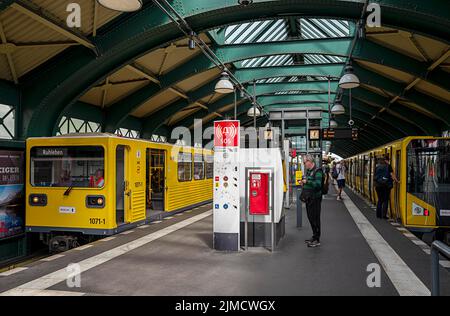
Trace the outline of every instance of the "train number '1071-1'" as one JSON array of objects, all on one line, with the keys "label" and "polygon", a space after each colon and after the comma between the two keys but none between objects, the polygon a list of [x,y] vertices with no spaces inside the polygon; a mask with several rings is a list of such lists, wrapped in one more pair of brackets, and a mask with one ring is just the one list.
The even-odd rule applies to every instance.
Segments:
[{"label": "train number '1071-1'", "polygon": [[102,224],[105,225],[106,223],[106,219],[98,218],[90,218],[89,221],[91,225],[98,225]]}]

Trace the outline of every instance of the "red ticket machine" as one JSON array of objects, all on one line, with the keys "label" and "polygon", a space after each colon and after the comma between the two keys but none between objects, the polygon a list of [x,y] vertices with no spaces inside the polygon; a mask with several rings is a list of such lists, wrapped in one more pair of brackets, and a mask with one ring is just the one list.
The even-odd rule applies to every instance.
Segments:
[{"label": "red ticket machine", "polygon": [[267,173],[252,172],[250,175],[250,190],[249,209],[250,215],[270,215],[269,204],[269,174]]}]

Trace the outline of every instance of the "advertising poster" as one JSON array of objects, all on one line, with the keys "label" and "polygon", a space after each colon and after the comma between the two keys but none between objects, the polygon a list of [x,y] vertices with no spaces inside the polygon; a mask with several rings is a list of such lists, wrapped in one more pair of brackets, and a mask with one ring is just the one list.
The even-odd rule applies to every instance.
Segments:
[{"label": "advertising poster", "polygon": [[24,154],[20,151],[10,151],[0,150],[0,240],[6,238],[21,234],[24,232],[24,218],[25,214],[23,201],[24,195]]}]

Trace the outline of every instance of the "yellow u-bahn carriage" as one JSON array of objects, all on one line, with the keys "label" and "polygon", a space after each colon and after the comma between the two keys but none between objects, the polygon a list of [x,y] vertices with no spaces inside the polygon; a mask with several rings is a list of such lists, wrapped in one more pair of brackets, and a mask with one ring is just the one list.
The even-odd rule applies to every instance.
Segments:
[{"label": "yellow u-bahn carriage", "polygon": [[395,183],[391,193],[389,209],[390,218],[400,220],[403,225],[413,232],[420,236],[424,233],[435,232],[438,239],[444,239],[448,241],[450,225],[450,138],[420,137],[408,137],[347,159],[346,163],[348,171],[347,180],[350,186],[376,204],[377,200],[374,182],[375,169],[378,159],[386,155],[390,157],[392,166],[400,183]]},{"label": "yellow u-bahn carriage", "polygon": [[145,223],[169,213],[174,213],[211,202],[213,191],[213,152],[205,150],[124,138],[108,134],[80,134],[46,138],[31,138],[27,140],[27,159],[26,192],[27,196],[26,217],[26,232],[42,233],[42,239],[49,244],[51,250],[65,250],[74,246],[83,238],[90,236],[106,236],[118,233]]}]

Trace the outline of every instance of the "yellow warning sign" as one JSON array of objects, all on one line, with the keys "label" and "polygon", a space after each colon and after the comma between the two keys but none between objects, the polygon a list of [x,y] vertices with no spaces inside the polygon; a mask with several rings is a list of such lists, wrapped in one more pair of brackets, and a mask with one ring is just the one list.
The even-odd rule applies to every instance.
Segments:
[{"label": "yellow warning sign", "polygon": [[298,172],[297,170],[295,176],[296,182],[295,180],[296,185],[300,185],[302,183],[303,173],[300,169]]}]

